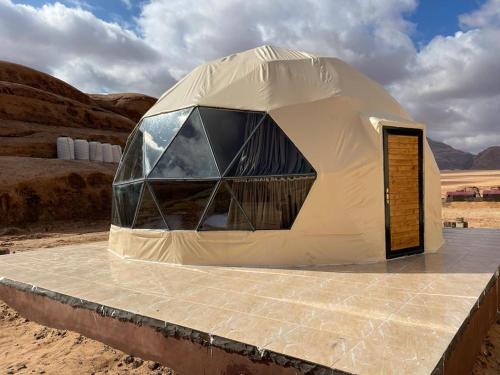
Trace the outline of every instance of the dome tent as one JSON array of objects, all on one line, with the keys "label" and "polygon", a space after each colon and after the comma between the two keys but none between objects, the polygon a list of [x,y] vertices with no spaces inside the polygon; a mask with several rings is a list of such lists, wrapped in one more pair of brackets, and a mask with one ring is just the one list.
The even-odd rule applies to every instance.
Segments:
[{"label": "dome tent", "polygon": [[383,88],[342,61],[268,46],[264,46],[200,65],[165,93],[143,117],[129,139],[113,184],[113,209],[109,249],[122,257],[185,264],[246,265],[276,266],[330,264],[377,261],[396,256],[438,249],[442,245],[439,171],[425,137],[425,125],[415,122]]}]

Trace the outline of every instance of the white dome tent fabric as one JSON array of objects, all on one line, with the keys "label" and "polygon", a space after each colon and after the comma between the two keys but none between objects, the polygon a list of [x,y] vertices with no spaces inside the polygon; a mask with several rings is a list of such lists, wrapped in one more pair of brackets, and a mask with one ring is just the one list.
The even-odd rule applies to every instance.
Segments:
[{"label": "white dome tent fabric", "polygon": [[[108,249],[122,257],[182,264],[288,266],[370,262],[413,253],[435,251],[443,244],[439,171],[425,137],[425,125],[415,122],[383,88],[341,60],[267,46],[263,46],[201,65],[167,91],[145,115],[129,138],[113,185],[113,215]],[[186,214],[195,211],[195,215],[187,221]],[[403,198],[412,204],[406,207]]]},{"label": "white dome tent fabric", "polygon": [[89,157],[91,161],[103,162],[102,144],[99,142],[95,141],[91,141],[90,143],[89,141]]},{"label": "white dome tent fabric", "polygon": [[76,139],[74,142],[75,160],[89,160],[89,142],[86,140],[80,139]]}]

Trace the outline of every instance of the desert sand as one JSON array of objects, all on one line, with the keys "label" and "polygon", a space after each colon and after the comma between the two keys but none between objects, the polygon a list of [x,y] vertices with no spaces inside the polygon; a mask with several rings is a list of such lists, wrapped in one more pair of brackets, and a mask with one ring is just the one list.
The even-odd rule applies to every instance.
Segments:
[{"label": "desert sand", "polygon": [[500,186],[500,170],[466,170],[462,171],[441,171],[441,187],[442,195],[445,196],[447,191],[451,191],[468,186],[475,186],[480,188],[481,190],[487,188],[494,186]]},{"label": "desert sand", "polygon": [[[60,374],[68,373],[95,374],[168,374],[173,373],[170,369],[136,358],[132,358],[117,350],[73,332],[51,329],[26,320],[0,301],[0,373],[15,374],[19,373]],[[101,241],[107,239],[109,224],[108,220],[98,220],[91,223],[87,221],[63,222],[57,221],[50,223],[32,225],[29,229],[7,228],[0,232],[0,249],[9,249],[9,251],[27,251],[43,247],[51,247],[74,243]],[[443,204],[443,219],[467,218],[470,227],[487,227],[500,228],[500,202],[455,202]],[[475,363],[473,374],[478,375],[500,374],[500,316],[490,329]],[[500,171],[454,171],[442,173],[442,194],[449,190],[472,185],[482,188],[500,185]]]},{"label": "desert sand", "polygon": [[16,312],[0,301],[0,374],[104,374],[174,374],[172,370],[164,367],[157,363],[135,358],[101,343],[87,338],[74,332],[49,328],[29,321],[19,316]]},{"label": "desert sand", "polygon": [[[443,220],[455,220],[462,217],[467,221],[470,227],[500,228],[500,202],[443,202],[442,214]],[[446,197],[446,191],[452,191],[466,187],[475,186],[479,188],[481,192],[485,189],[496,186],[500,186],[500,170],[482,171],[468,171],[443,171],[441,174],[441,186],[442,198]]]}]

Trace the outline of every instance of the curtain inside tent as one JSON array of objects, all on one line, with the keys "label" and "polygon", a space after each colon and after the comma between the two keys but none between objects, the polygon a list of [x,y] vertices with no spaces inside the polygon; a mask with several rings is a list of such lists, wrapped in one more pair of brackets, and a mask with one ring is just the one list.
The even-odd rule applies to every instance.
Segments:
[{"label": "curtain inside tent", "polygon": [[237,157],[226,176],[260,176],[279,175],[296,174],[315,173],[312,167],[286,135],[274,122],[271,117],[267,116],[263,123],[258,128]]},{"label": "curtain inside tent", "polygon": [[[314,181],[314,177],[310,176],[299,176],[295,177],[272,177],[235,179],[228,182],[237,200],[250,220],[255,229],[289,229],[298,213]],[[236,209],[236,205],[232,204],[229,219],[232,220],[239,220],[240,211]]]}]

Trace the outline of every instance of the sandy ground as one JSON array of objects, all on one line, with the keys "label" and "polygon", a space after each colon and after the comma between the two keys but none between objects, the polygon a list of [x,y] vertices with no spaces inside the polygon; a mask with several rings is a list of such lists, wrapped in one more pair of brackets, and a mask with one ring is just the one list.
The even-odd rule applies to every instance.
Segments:
[{"label": "sandy ground", "polygon": [[22,318],[16,312],[0,301],[0,374],[7,374],[152,374],[156,375],[165,374],[175,374],[172,370],[161,366],[157,363],[134,358],[99,342],[87,338],[74,332],[48,328]]},{"label": "sandy ground", "polygon": [[[171,374],[171,370],[150,362],[145,362],[137,358],[132,358],[99,342],[84,337],[74,332],[51,329],[26,320],[0,301],[0,374],[34,373],[45,374]],[[0,229],[0,252],[7,249],[11,252],[25,251],[43,247],[53,247],[68,244],[106,240],[108,235],[109,221],[100,222],[54,223],[49,226],[36,226],[29,229],[9,228]],[[487,227],[500,228],[500,202],[454,202],[443,204],[443,219],[452,220],[462,216],[468,221],[470,227]],[[500,315],[496,322],[490,329],[475,363],[473,374],[478,375],[500,374]],[[442,173],[442,192],[466,186],[477,186],[481,188],[500,185],[500,171],[454,171]]]},{"label": "sandy ground", "polygon": [[445,195],[446,191],[451,191],[468,186],[475,186],[481,189],[487,188],[495,186],[500,186],[500,170],[475,170],[477,171],[468,170],[466,171],[441,171],[441,186],[442,194]]},{"label": "sandy ground", "polygon": [[[443,203],[442,216],[444,220],[455,220],[462,217],[469,223],[469,227],[500,228],[500,202],[452,202],[448,203]],[[479,188],[481,192],[485,189],[496,186],[500,186],[500,170],[492,171],[443,171],[441,174],[441,187],[442,197],[445,197],[447,191],[452,191],[469,186],[475,186]]]},{"label": "sandy ground", "polygon": [[443,221],[444,220],[448,221],[463,217],[468,223],[469,227],[476,228],[500,228],[500,202],[451,202],[449,203],[443,203],[442,212]]},{"label": "sandy ground", "polygon": [[500,374],[500,314],[499,314],[496,321],[490,329],[483,343],[479,354],[476,360],[473,370],[473,375],[496,375]]},{"label": "sandy ground", "polygon": [[70,244],[84,243],[89,242],[104,241],[108,239],[110,225],[108,220],[103,221],[90,222],[76,222],[72,223],[64,222],[58,222],[50,225],[38,226],[33,226],[28,229],[23,229],[15,227],[9,227],[0,229],[0,250],[8,250],[12,253],[40,248],[48,248]]}]

